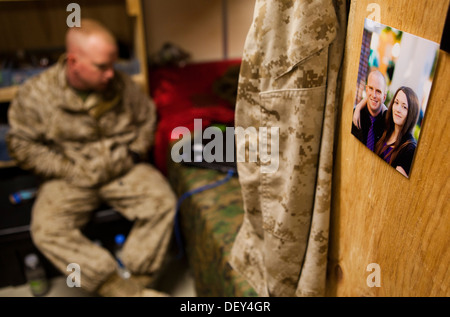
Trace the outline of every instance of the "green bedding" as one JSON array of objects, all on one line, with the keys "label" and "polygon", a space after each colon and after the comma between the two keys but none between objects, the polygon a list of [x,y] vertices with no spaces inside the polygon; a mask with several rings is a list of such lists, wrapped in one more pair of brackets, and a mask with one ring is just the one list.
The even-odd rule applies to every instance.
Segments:
[{"label": "green bedding", "polygon": [[[242,222],[244,213],[240,187],[237,176],[233,176],[229,181],[217,187],[193,195],[183,201],[180,208],[180,226],[184,243],[184,247],[192,273],[194,274],[197,296],[204,297],[245,297],[258,296],[246,280],[230,267],[228,260],[232,245]],[[226,177],[226,174],[217,171],[191,167],[171,162],[168,177],[178,197],[187,192],[205,185],[211,184]]]}]

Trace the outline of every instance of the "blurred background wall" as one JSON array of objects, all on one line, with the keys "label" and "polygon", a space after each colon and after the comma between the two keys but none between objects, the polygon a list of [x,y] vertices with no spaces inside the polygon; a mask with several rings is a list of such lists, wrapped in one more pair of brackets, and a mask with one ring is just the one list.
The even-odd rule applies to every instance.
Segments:
[{"label": "blurred background wall", "polygon": [[158,52],[166,42],[170,42],[191,54],[192,61],[207,61],[223,59],[241,58],[246,36],[252,21],[255,0],[144,0],[143,6],[148,55],[152,55]]}]

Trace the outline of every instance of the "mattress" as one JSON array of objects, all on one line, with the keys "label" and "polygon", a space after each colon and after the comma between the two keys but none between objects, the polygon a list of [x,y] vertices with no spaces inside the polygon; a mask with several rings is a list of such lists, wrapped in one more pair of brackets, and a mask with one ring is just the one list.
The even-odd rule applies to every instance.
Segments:
[{"label": "mattress", "polygon": [[[230,251],[244,216],[243,204],[239,182],[237,177],[233,176],[230,180],[214,188],[197,193],[183,200],[179,209],[179,226],[183,244],[181,249],[186,254],[190,268],[194,276],[197,295],[201,297],[256,297],[257,294],[244,278],[231,268],[228,262]],[[169,180],[178,197],[182,197],[186,193],[224,179],[228,174],[214,170],[187,166],[181,163],[169,162]]]}]

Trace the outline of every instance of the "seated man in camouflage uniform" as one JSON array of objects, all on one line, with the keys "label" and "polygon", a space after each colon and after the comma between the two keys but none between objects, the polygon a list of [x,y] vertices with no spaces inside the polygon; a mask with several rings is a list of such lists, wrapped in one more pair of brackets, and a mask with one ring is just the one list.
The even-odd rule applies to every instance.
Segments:
[{"label": "seated man in camouflage uniform", "polygon": [[[31,232],[34,243],[57,268],[68,275],[66,268],[69,263],[79,263],[81,271],[81,286],[87,290],[103,296],[158,296],[163,294],[143,287],[161,267],[170,242],[176,199],[165,178],[151,165],[143,162],[152,142],[156,116],[154,104],[129,77],[112,69],[118,54],[117,45],[111,33],[96,21],[82,20],[81,28],[70,28],[66,36],[66,53],[57,64],[25,83],[19,90],[9,109],[9,120],[11,127],[7,140],[10,153],[21,168],[33,171],[44,179],[32,211]],[[134,223],[123,249],[123,261],[133,274],[129,280],[121,279],[116,272],[116,261],[108,251],[85,237],[79,229],[89,221],[92,211],[103,203],[107,203]]]}]

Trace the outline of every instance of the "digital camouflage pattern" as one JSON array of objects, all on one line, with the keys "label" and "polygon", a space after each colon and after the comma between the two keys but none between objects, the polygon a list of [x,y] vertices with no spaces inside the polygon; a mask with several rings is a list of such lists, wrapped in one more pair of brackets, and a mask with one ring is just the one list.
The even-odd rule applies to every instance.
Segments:
[{"label": "digital camouflage pattern", "polygon": [[156,121],[156,112],[154,103],[140,91],[139,87],[128,77],[117,71],[110,88],[102,95],[92,92],[85,101],[67,84],[65,73],[65,61],[63,56],[58,63],[43,73],[31,79],[21,86],[9,109],[8,117],[11,128],[7,138],[9,153],[24,169],[31,170],[46,179],[53,178],[62,178],[76,186],[89,188],[104,184],[125,173],[134,165],[130,150],[144,156],[152,143]]},{"label": "digital camouflage pattern", "polygon": [[[261,173],[259,162],[238,162],[239,180],[241,184],[245,214],[242,225],[232,248],[230,264],[246,278],[260,296],[324,296],[326,272],[329,227],[333,146],[337,107],[338,75],[343,55],[346,24],[346,6],[344,0],[257,0],[252,24],[246,39],[239,81],[235,122],[236,127],[280,127],[279,150],[279,169],[273,173]],[[237,151],[246,146],[245,141],[237,139]]]},{"label": "digital camouflage pattern", "polygon": [[36,246],[63,274],[69,274],[66,269],[69,263],[78,263],[81,270],[81,286],[89,291],[96,291],[116,270],[116,261],[106,249],[95,244],[84,236],[80,230],[90,219],[91,213],[105,202],[134,223],[128,235],[123,252],[123,262],[136,277],[144,274],[155,275],[162,265],[172,234],[176,199],[166,179],[151,165],[143,163],[135,165],[131,151],[144,156],[152,142],[155,119],[154,105],[128,77],[117,72],[112,86],[105,95],[90,94],[84,102],[67,84],[65,78],[64,63],[62,59],[58,64],[25,83],[19,90],[9,109],[10,132],[7,137],[9,151],[20,167],[33,171],[43,178],[31,215],[31,235]]},{"label": "digital camouflage pattern", "polygon": [[[180,210],[180,218],[181,230],[184,240],[184,247],[195,282],[196,294],[200,297],[253,297],[257,295],[247,281],[229,266],[228,262],[231,249],[244,215],[242,198],[239,181],[235,176],[231,180],[217,187],[196,194],[183,201]],[[217,171],[190,167],[170,162],[169,173],[170,182],[179,196],[186,192],[223,179],[227,175]]]}]

